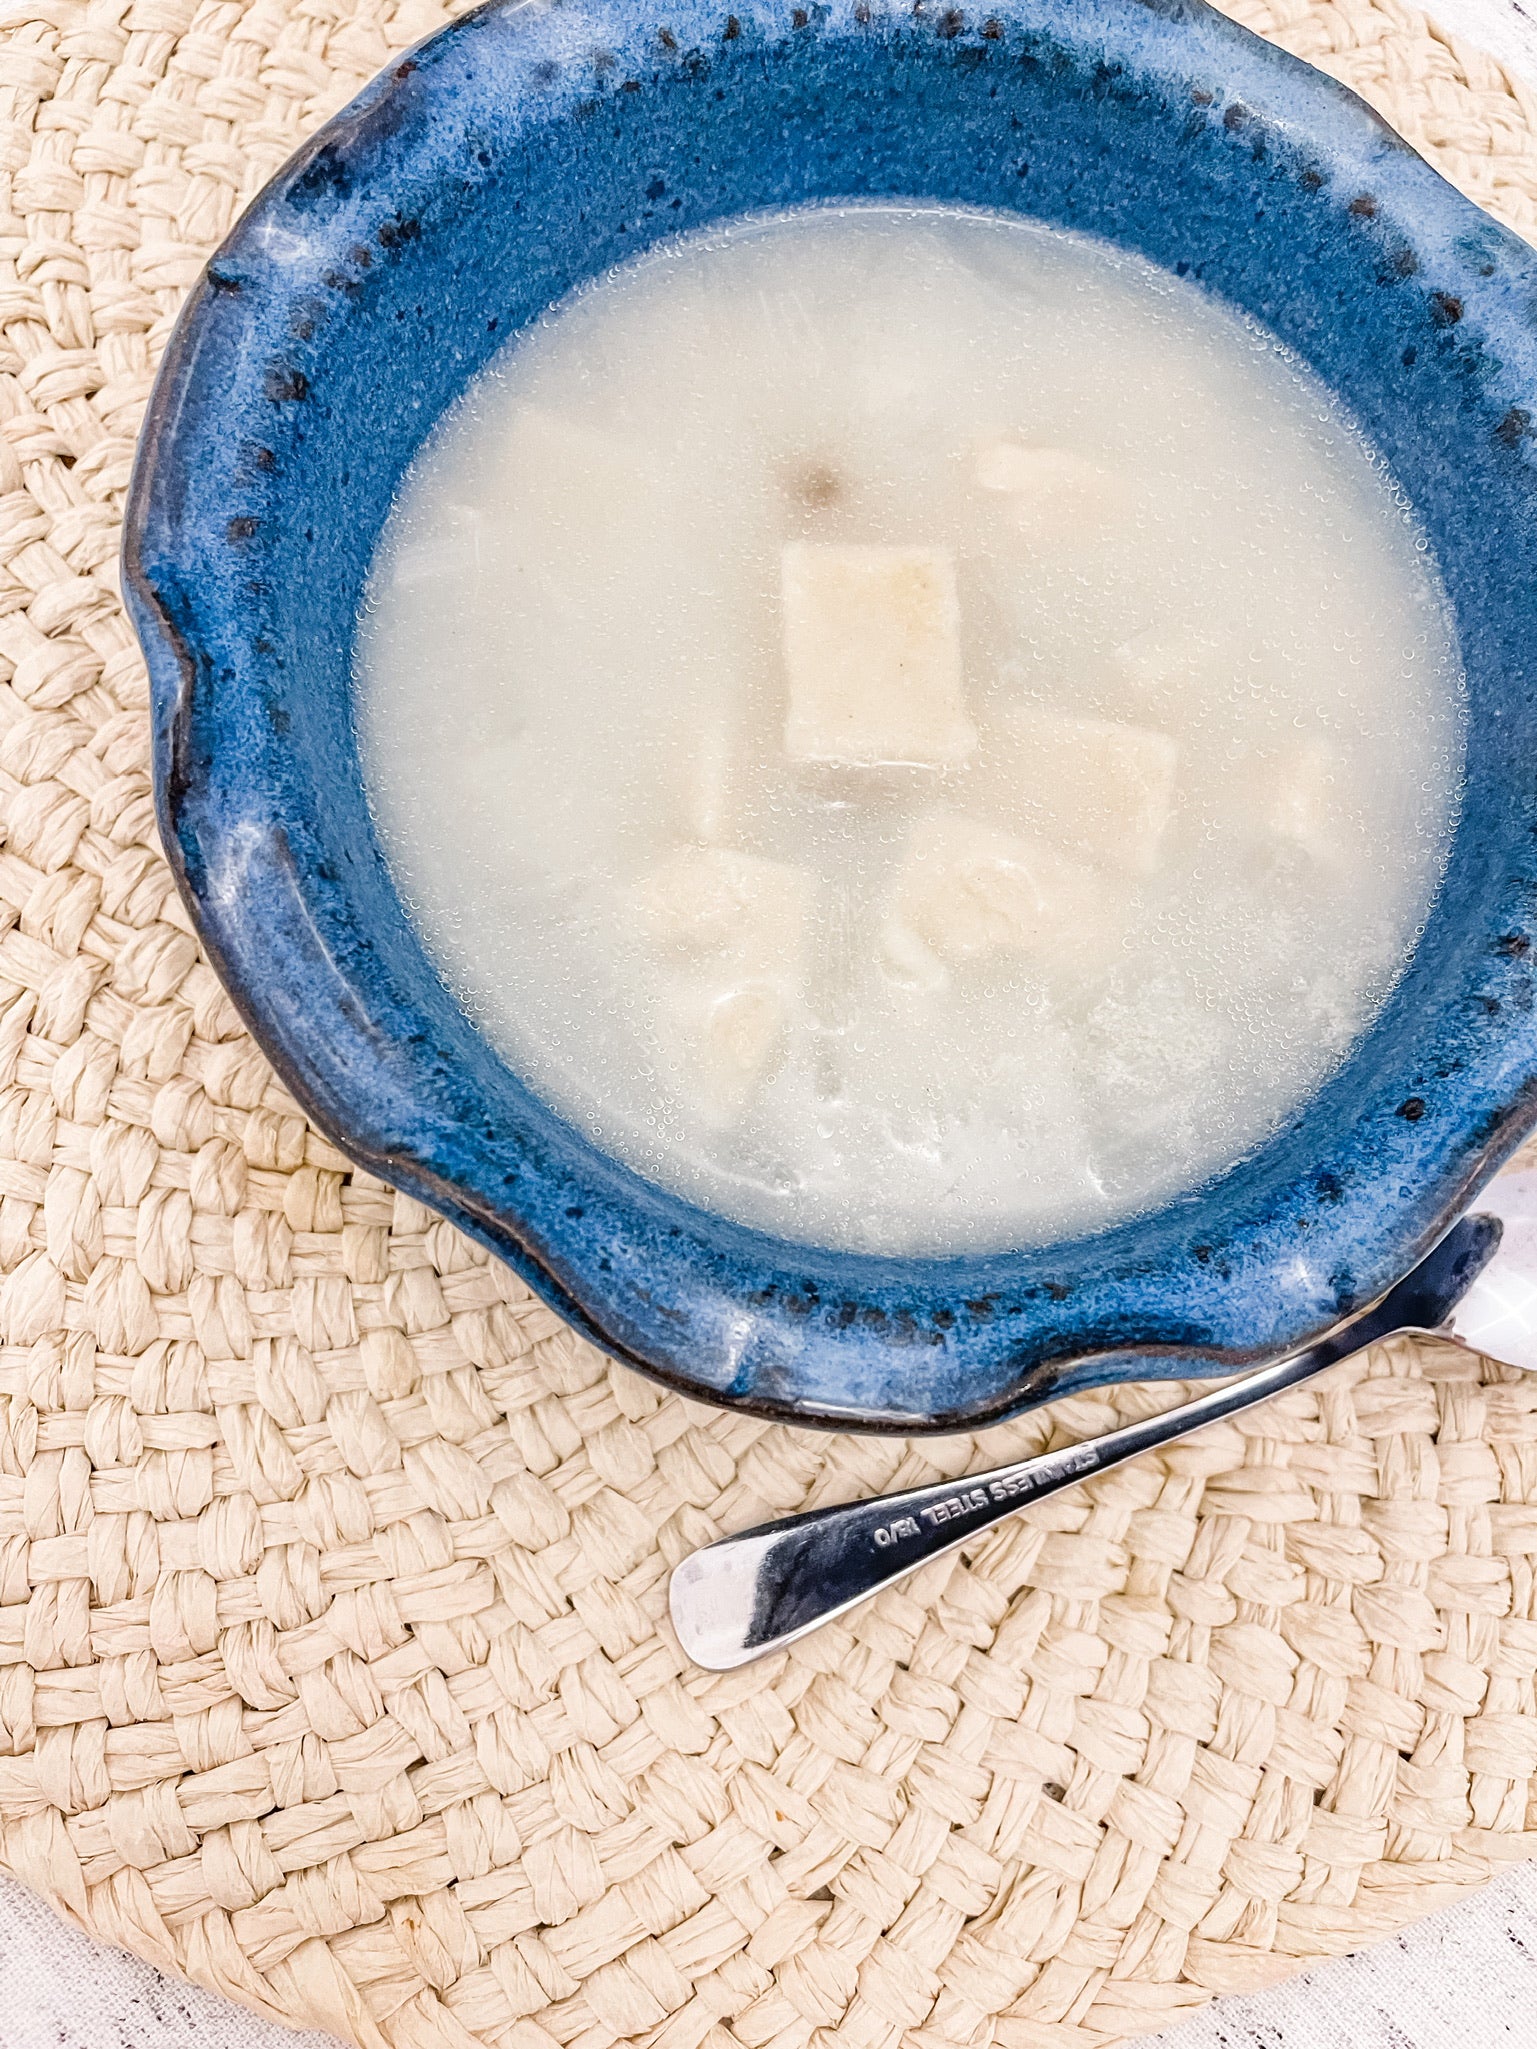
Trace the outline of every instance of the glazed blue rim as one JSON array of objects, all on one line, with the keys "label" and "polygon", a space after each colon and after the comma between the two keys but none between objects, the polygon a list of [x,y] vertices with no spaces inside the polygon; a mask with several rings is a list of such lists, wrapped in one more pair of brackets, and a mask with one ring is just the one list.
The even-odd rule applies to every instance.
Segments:
[{"label": "glazed blue rim", "polygon": [[[160,825],[180,886],[215,965],[274,1067],[323,1130],[356,1161],[452,1218],[602,1348],[687,1394],[772,1417],[845,1429],[963,1430],[1104,1380],[1226,1371],[1303,1342],[1375,1298],[1430,1245],[1537,1116],[1537,1040],[1531,957],[1537,862],[1537,714],[1537,606],[1515,565],[1537,562],[1537,256],[1459,195],[1351,93],[1193,0],[1013,0],[980,14],[930,7],[677,5],[661,19],[622,5],[528,7],[491,0],[396,63],[288,162],[228,237],[181,314],[152,399],[130,497],[124,583],[150,669]],[[748,212],[838,197],[935,199],[1018,211],[1120,242],[1238,304],[1274,330],[1338,391],[1391,465],[1433,538],[1463,641],[1471,705],[1467,790],[1448,870],[1420,946],[1380,1017],[1337,1074],[1249,1161],[1150,1216],[1048,1248],[965,1259],[895,1260],[792,1245],[697,1210],[608,1159],[531,1094],[470,1025],[437,976],[396,897],[363,801],[349,714],[351,635],[368,558],[399,477],[433,421],[506,336],[577,284],[670,234]]]}]

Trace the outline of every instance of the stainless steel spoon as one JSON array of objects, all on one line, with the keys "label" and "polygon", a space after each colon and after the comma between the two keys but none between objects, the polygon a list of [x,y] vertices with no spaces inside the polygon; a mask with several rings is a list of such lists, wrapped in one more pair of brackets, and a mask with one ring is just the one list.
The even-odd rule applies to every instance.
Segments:
[{"label": "stainless steel spoon", "polygon": [[1502,1174],[1481,1195],[1476,1205],[1413,1270],[1372,1307],[1307,1349],[1265,1365],[1176,1407],[1090,1440],[962,1479],[796,1515],[718,1540],[682,1561],[671,1576],[669,1605],[678,1639],[688,1656],[707,1670],[728,1670],[782,1648],[1024,1506],[1299,1385],[1373,1342],[1402,1331],[1432,1333],[1518,1368],[1537,1371],[1537,1170]]}]

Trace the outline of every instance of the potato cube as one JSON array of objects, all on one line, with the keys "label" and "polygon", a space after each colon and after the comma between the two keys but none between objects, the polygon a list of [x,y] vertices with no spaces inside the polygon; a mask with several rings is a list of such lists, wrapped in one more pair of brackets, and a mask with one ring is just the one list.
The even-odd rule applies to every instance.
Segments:
[{"label": "potato cube", "polygon": [[[641,444],[559,413],[528,406],[517,411],[496,461],[505,494],[497,514],[488,520],[483,546],[485,572],[496,579],[498,601],[532,609],[523,618],[558,620],[565,659],[577,675],[590,665],[600,669],[614,662],[615,604],[625,589],[668,590],[686,539],[678,505],[658,484],[656,457]],[[655,634],[653,605],[639,625],[643,648]]]},{"label": "potato cube", "polygon": [[1330,860],[1338,850],[1331,815],[1336,755],[1321,739],[1313,738],[1292,747],[1266,765],[1261,796],[1262,817],[1272,833],[1299,846],[1318,860]]},{"label": "potato cube", "polygon": [[1041,707],[1015,706],[1003,716],[1006,744],[995,759],[995,772],[1007,778],[1010,793],[1032,824],[1053,842],[1074,847],[1092,860],[1133,873],[1150,873],[1157,867],[1161,842],[1172,813],[1180,748],[1170,736],[1149,728],[1100,718],[1080,717]]},{"label": "potato cube", "polygon": [[722,991],[690,984],[672,985],[666,993],[659,1037],[685,1095],[701,1109],[708,1123],[732,1123],[747,1110],[760,1084],[771,1076],[783,1053],[792,1004],[783,989],[755,982]]},{"label": "potato cube", "polygon": [[389,575],[394,590],[407,590],[441,584],[445,578],[473,576],[486,546],[486,522],[478,507],[450,503],[427,532],[412,531],[404,538],[393,554]]},{"label": "potato cube", "polygon": [[1132,495],[1125,479],[1112,470],[1070,450],[1028,445],[1016,440],[1000,439],[981,446],[973,458],[973,479],[983,490],[1006,497],[1016,519],[1027,529],[1065,539],[1094,534],[1129,509]]},{"label": "potato cube", "polygon": [[732,827],[733,787],[739,772],[738,751],[734,733],[722,719],[696,713],[691,717],[680,706],[678,741],[669,758],[674,772],[683,832],[708,844],[726,836]]},{"label": "potato cube", "polygon": [[885,951],[892,964],[912,970],[918,962],[913,943],[947,965],[963,964],[999,952],[1019,953],[1047,967],[1080,967],[1113,951],[1120,943],[1125,908],[1119,892],[1105,878],[1040,841],[1022,838],[948,809],[934,809],[919,820],[910,839],[889,910]]},{"label": "potato cube", "polygon": [[634,896],[641,929],[658,949],[681,959],[799,979],[812,887],[806,870],[732,850],[712,847],[687,847],[673,854],[639,884]]},{"label": "potato cube", "polygon": [[866,767],[909,765],[943,768],[960,764],[973,752],[977,736],[964,707],[954,566],[949,550],[924,546],[867,546],[791,543],[782,556],[783,640],[789,699],[784,742],[792,760]]},{"label": "potato cube", "polygon": [[589,520],[608,522],[625,518],[629,500],[655,483],[655,463],[639,443],[565,414],[525,405],[514,414],[501,460],[502,473],[539,515],[585,525]]},{"label": "potato cube", "polygon": [[1115,650],[1114,663],[1120,675],[1150,707],[1173,709],[1210,700],[1214,695],[1230,689],[1241,664],[1241,652],[1223,637],[1181,627],[1157,626],[1140,633]]},{"label": "potato cube", "polygon": [[813,882],[806,870],[728,849],[690,846],[673,854],[637,886],[632,896],[640,931],[666,963],[658,994],[657,1042],[683,1096],[715,1124],[740,1118],[782,1055],[801,989]]}]

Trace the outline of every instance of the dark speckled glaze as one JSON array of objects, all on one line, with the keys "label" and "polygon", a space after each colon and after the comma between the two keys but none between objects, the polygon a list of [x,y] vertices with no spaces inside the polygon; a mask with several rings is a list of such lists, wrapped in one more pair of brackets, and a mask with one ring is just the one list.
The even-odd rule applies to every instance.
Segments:
[{"label": "dark speckled glaze", "polygon": [[[158,383],[132,493],[125,580],[152,674],[159,801],[165,841],[209,950],[260,1041],[316,1120],[355,1157],[456,1220],[602,1346],[692,1394],[806,1422],[907,1429],[971,1427],[1064,1389],[1131,1375],[1225,1370],[1318,1333],[1406,1270],[1537,1115],[1532,936],[1537,924],[1537,255],[1468,204],[1346,91],[1191,0],[1007,0],[989,13],[838,0],[832,5],[511,5],[493,0],[396,64],[298,154],[236,227],[187,305]],[[354,621],[367,564],[399,478],[434,420],[499,345],[570,287],[667,235],[741,212],[843,195],[907,195],[1011,209],[1110,238],[1197,280],[1267,323],[1337,390],[1390,462],[1434,542],[1456,612],[1472,699],[1466,799],[1444,885],[1407,975],[1346,1066],[1248,1163],[1144,1219],[1044,1251],[904,1262],[797,1248],[699,1212],[604,1157],[528,1092],[450,999],[401,909],[366,813],[349,710]]]}]

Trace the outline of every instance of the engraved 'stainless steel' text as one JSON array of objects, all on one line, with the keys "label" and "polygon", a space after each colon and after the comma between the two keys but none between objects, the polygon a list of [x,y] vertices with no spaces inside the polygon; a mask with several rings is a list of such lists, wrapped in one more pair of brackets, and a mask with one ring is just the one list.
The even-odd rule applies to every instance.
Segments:
[{"label": "engraved 'stainless steel' text", "polygon": [[[1024,1495],[1040,1486],[1043,1476],[1039,1470],[1004,1474],[924,1507],[917,1516],[903,1515],[875,1528],[872,1534],[876,1549],[885,1549],[922,1534],[923,1523],[932,1528],[959,1518],[968,1512]],[[1051,1463],[1051,1478],[1086,1471],[1097,1463],[1093,1447],[1070,1447]]]}]

